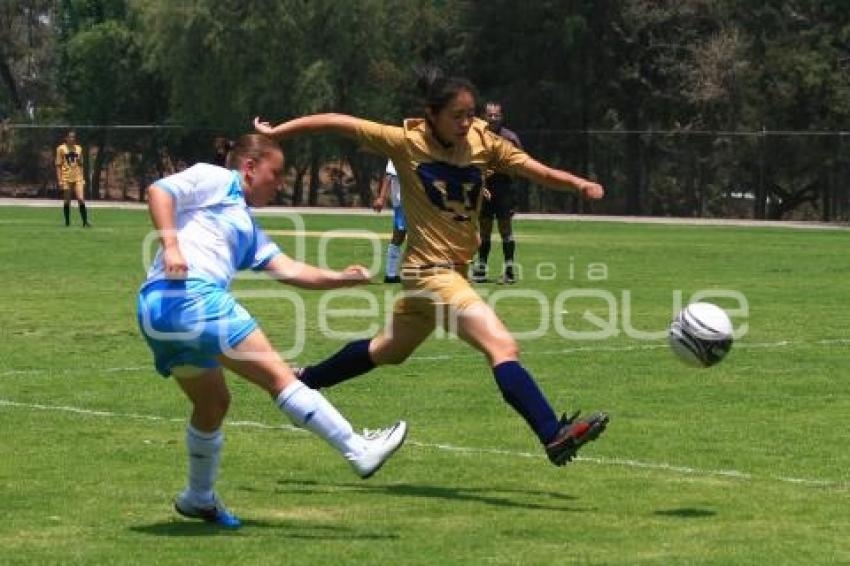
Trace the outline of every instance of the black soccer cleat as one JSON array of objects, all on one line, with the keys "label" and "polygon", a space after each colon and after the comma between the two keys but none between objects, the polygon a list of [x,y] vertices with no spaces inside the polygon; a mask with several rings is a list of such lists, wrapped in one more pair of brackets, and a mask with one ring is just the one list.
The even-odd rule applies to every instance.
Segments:
[{"label": "black soccer cleat", "polygon": [[502,276],[499,281],[499,285],[511,285],[516,284],[517,280],[512,270],[507,270]]},{"label": "black soccer cleat", "polygon": [[609,416],[603,412],[597,412],[584,419],[577,419],[580,411],[576,411],[572,416],[563,415],[560,421],[560,427],[553,441],[546,445],[546,453],[551,462],[557,466],[563,466],[574,458],[579,448],[588,442],[595,440],[605,429],[609,421]]},{"label": "black soccer cleat", "polygon": [[475,264],[471,276],[471,281],[475,283],[484,283],[488,282],[486,265],[480,264]]},{"label": "black soccer cleat", "polygon": [[392,284],[401,283],[401,277],[397,275],[393,276],[387,275],[384,278],[384,283],[388,284]]}]

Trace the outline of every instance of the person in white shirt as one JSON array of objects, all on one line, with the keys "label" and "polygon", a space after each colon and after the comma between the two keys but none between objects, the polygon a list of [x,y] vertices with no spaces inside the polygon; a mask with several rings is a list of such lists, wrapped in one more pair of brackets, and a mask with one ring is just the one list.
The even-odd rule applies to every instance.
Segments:
[{"label": "person in white shirt", "polygon": [[378,194],[373,203],[373,209],[377,212],[381,212],[389,195],[393,211],[393,229],[392,238],[387,250],[385,277],[384,283],[397,283],[401,281],[399,274],[399,266],[402,254],[401,247],[405,240],[407,231],[405,218],[401,201],[401,188],[400,181],[392,160],[388,160],[385,173],[380,185]]},{"label": "person in white shirt", "polygon": [[370,477],[403,443],[407,428],[403,420],[380,432],[357,434],[347,420],[319,393],[303,385],[282,360],[252,316],[230,295],[229,286],[237,271],[246,269],[261,270],[280,282],[308,289],[330,289],[367,283],[370,273],[358,264],[337,272],[306,265],[289,258],[258,226],[248,206],[266,206],[281,186],[285,157],[277,144],[266,136],[251,134],[241,137],[232,150],[233,170],[202,163],[153,183],[147,190],[150,214],[161,245],[138,296],[138,324],[153,353],[156,369],[164,377],[172,376],[193,405],[186,436],[189,461],[188,486],[175,500],[175,510],[184,516],[203,519],[227,528],[238,528],[242,522],[224,506],[214,490],[223,441],[222,425],[230,402],[223,367],[268,391],[278,408],[296,424],[317,434],[343,455],[360,477]]}]

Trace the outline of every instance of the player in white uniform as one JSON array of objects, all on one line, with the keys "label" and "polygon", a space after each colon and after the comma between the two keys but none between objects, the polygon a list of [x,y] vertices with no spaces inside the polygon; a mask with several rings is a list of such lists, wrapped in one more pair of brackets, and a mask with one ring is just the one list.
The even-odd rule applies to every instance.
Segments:
[{"label": "player in white uniform", "polygon": [[402,251],[401,247],[405,240],[407,228],[401,201],[401,187],[399,178],[392,160],[388,160],[384,177],[380,185],[379,192],[373,203],[373,208],[377,213],[383,209],[388,193],[393,210],[393,231],[392,238],[387,250],[385,278],[385,283],[400,283],[399,267]]},{"label": "player in white uniform", "polygon": [[271,139],[254,134],[243,136],[233,150],[234,171],[203,163],[155,182],[148,190],[150,214],[162,244],[138,296],[138,321],[143,334],[153,352],[157,371],[165,377],[172,375],[194,406],[186,436],[189,460],[188,487],[175,499],[175,509],[184,516],[199,518],[230,528],[238,528],[242,523],[224,507],[214,490],[223,440],[221,428],[230,400],[222,366],[269,392],[278,408],[294,422],[320,436],[340,452],[362,478],[370,477],[403,442],[407,427],[403,420],[386,429],[363,436],[353,431],[352,426],[326,399],[297,380],[252,317],[227,290],[237,270],[262,270],[281,282],[312,289],[328,289],[367,283],[370,276],[363,266],[350,266],[341,272],[319,269],[290,259],[262,232],[247,206],[263,206],[271,200],[281,184],[284,160],[282,151]]}]

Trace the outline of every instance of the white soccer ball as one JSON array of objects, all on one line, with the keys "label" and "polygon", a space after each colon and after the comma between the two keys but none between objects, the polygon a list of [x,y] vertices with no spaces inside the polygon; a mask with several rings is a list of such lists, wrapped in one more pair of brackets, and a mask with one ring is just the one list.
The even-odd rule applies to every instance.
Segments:
[{"label": "white soccer ball", "polygon": [[689,365],[697,367],[709,367],[716,364],[724,358],[731,348],[733,341],[733,330],[731,321],[725,311],[714,304],[703,302],[691,304],[681,310],[671,323],[668,334],[669,343],[673,351],[679,359]]}]

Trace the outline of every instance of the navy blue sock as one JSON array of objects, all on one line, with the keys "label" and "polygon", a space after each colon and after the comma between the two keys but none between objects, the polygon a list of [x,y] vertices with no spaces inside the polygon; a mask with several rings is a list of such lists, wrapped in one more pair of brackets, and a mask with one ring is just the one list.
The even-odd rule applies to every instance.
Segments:
[{"label": "navy blue sock", "polygon": [[357,341],[350,342],[335,354],[318,364],[305,368],[299,379],[310,388],[315,389],[332,386],[367,372],[376,367],[368,352],[370,338]]},{"label": "navy blue sock", "polygon": [[537,435],[541,443],[547,444],[556,436],[559,426],[559,422],[552,408],[547,401],[531,376],[517,361],[508,361],[500,364],[493,368],[495,378],[505,400],[522,416]]}]

